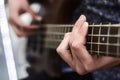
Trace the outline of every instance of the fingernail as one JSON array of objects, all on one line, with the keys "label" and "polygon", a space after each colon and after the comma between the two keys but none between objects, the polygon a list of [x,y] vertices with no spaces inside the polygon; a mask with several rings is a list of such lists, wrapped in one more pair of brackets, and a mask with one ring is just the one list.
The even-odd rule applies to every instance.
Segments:
[{"label": "fingernail", "polygon": [[82,20],[86,20],[86,17],[83,15],[81,15],[79,19]]}]

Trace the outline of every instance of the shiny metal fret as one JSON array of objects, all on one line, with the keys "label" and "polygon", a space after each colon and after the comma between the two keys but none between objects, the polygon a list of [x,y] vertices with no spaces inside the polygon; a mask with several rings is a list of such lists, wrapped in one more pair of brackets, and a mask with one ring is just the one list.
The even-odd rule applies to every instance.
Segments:
[{"label": "shiny metal fret", "polygon": [[[92,30],[91,36],[92,34],[91,39],[91,48],[90,51],[91,49],[90,53],[92,54],[92,46],[93,48],[92,44],[93,40],[93,36],[94,26],[93,25]],[[94,25],[94,23],[92,24]]]},{"label": "shiny metal fret", "polygon": [[[108,37],[107,38],[107,49],[106,54],[108,57],[109,53],[109,45],[108,47],[109,43],[109,37]],[[108,36],[110,35],[110,27],[111,23],[109,23],[108,30]]]},{"label": "shiny metal fret", "polygon": [[[102,23],[100,23],[99,34],[98,39],[98,43],[99,43],[100,43],[100,39],[101,31],[101,27]],[[98,44],[98,57],[100,55],[100,51],[99,53],[100,49],[100,45]]]}]

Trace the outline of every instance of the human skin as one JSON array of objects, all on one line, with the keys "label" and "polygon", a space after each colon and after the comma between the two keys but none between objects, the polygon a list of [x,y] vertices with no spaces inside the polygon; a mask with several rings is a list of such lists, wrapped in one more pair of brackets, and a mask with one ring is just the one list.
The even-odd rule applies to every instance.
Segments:
[{"label": "human skin", "polygon": [[35,33],[35,29],[36,30],[39,28],[35,25],[30,25],[26,24],[23,22],[22,21],[20,18],[20,15],[25,12],[30,13],[32,17],[36,20],[40,21],[42,18],[43,17],[39,16],[31,10],[30,6],[27,1],[28,0],[8,0],[10,16],[9,17],[9,21],[13,28],[15,32],[18,36],[28,36]]},{"label": "human skin", "polygon": [[90,55],[86,48],[85,44],[86,42],[86,37],[88,30],[88,23],[86,22],[86,18],[83,14],[77,21],[74,26],[72,30],[72,32],[66,33],[63,40],[62,41],[56,50],[63,60],[71,66],[71,68],[81,75],[88,74],[86,73],[92,72],[99,69],[108,68],[112,67],[116,65],[120,64],[120,58],[111,57],[105,56],[99,56],[99,57],[95,55]]}]

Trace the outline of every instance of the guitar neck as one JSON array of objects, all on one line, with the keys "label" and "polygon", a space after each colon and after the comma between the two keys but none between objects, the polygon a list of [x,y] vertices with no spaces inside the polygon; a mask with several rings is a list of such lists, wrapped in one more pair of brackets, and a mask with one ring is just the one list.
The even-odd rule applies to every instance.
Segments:
[{"label": "guitar neck", "polygon": [[[89,25],[89,27],[88,32],[86,45],[87,49],[91,55],[92,54],[102,55],[111,56],[120,57],[120,24],[108,24],[104,25],[100,24],[101,25]],[[67,32],[71,32],[72,28],[75,25],[57,25],[47,24],[49,25],[44,25],[46,29],[46,31],[44,32],[39,33],[41,34],[41,33],[45,34],[45,36],[44,40],[45,44],[44,46],[45,48],[49,48],[56,49],[58,45],[59,45],[63,38],[65,33]]]}]

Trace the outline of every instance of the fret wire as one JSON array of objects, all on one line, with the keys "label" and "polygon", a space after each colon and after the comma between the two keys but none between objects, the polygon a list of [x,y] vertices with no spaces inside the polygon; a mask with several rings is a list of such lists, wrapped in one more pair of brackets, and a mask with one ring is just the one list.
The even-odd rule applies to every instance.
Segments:
[{"label": "fret wire", "polygon": [[[109,53],[108,49],[109,50],[108,44],[109,45],[108,41],[109,43],[109,37],[108,37],[107,38],[107,52],[106,52],[108,57]],[[112,23],[109,23],[108,32],[108,36],[110,35],[110,24]]]},{"label": "fret wire", "polygon": [[[92,46],[92,42],[93,42],[93,36],[91,36],[91,45],[90,45],[91,47],[90,46],[91,50],[92,50],[92,47],[94,47]],[[94,26],[92,27],[92,34],[91,35],[93,35],[93,31],[94,31]],[[91,51],[91,54],[92,54],[92,51]],[[94,24],[93,24],[94,25]]]},{"label": "fret wire", "polygon": [[[101,25],[99,31],[98,43],[100,43],[100,37],[101,29]],[[98,57],[99,55],[100,45],[98,45]],[[99,24],[102,25],[102,23]]]}]

